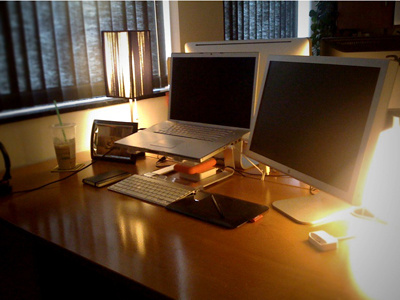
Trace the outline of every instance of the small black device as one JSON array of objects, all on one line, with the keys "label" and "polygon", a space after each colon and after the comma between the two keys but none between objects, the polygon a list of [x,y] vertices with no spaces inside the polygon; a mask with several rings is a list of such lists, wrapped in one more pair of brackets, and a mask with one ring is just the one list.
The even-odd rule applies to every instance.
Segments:
[{"label": "small black device", "polygon": [[268,206],[258,204],[230,197],[218,194],[212,194],[202,191],[198,191],[197,193],[180,200],[173,202],[166,206],[167,209],[173,211],[211,223],[225,228],[232,229],[236,228],[252,220],[269,209]]}]

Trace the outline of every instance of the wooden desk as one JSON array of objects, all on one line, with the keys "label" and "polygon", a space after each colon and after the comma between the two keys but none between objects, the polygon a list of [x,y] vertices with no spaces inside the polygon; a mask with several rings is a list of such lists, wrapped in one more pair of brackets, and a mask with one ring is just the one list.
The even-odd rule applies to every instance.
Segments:
[{"label": "wooden desk", "polygon": [[[136,293],[151,298],[167,297],[185,299],[353,299],[364,297],[353,281],[348,259],[349,241],[343,241],[337,250],[323,253],[315,250],[307,241],[309,231],[330,227],[332,235],[342,230],[340,225],[309,226],[296,224],[280,214],[271,207],[273,201],[285,198],[306,195],[309,191],[296,181],[288,178],[269,178],[263,182],[237,175],[208,189],[212,192],[234,196],[238,198],[268,205],[270,209],[260,221],[232,230],[228,230],[168,211],[164,208],[109,191],[105,188],[97,189],[81,183],[84,177],[117,168],[139,173],[154,170],[156,160],[152,158],[138,160],[136,165],[121,164],[101,161],[66,180],[29,193],[17,194],[3,198],[0,204],[0,217],[9,237],[2,240],[0,248],[14,246],[15,252],[6,254],[14,256],[11,260],[19,264],[20,272],[24,268],[32,271],[29,276],[18,275],[14,281],[10,279],[5,283],[22,286],[28,277],[31,282],[31,298],[40,297],[83,295],[109,295],[116,298]],[[64,174],[50,173],[56,161],[50,161],[36,165],[13,170],[11,183],[14,191],[34,187],[64,176]],[[78,161],[89,161],[88,153],[78,155]],[[16,256],[23,254],[22,260],[31,261],[25,265]]]}]

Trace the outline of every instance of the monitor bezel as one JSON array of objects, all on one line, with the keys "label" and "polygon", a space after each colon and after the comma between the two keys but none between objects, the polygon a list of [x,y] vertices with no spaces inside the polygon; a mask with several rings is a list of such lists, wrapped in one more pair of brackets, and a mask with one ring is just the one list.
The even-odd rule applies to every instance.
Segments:
[{"label": "monitor bezel", "polygon": [[[245,151],[245,155],[261,163],[271,167],[291,176],[320,190],[335,197],[345,201],[352,205],[360,205],[362,201],[363,186],[365,181],[369,165],[373,155],[375,146],[379,135],[384,126],[387,114],[387,108],[397,70],[397,64],[389,60],[352,58],[311,56],[312,57],[271,55],[267,60],[267,70],[264,75],[260,94],[257,102],[256,113],[252,121],[249,142],[249,146]],[[353,170],[349,187],[347,190],[343,190],[280,163],[251,150],[254,129],[257,122],[258,113],[263,97],[265,83],[269,75],[269,66],[272,61],[285,62],[348,65],[371,67],[375,67],[379,68],[379,74],[371,106],[360,147],[358,152],[355,166]]]}]

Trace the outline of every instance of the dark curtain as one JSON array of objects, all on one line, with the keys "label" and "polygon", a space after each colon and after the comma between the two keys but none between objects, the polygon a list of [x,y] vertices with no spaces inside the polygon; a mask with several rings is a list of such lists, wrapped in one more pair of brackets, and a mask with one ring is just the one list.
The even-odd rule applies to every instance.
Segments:
[{"label": "dark curtain", "polygon": [[36,106],[42,104],[51,103],[55,100],[61,102],[105,95],[104,72],[101,45],[101,31],[110,30],[150,30],[151,34],[153,65],[153,75],[154,87],[166,86],[165,46],[162,13],[162,2],[153,1],[16,1],[0,2],[0,111]]},{"label": "dark curtain", "polygon": [[297,1],[224,1],[224,18],[225,40],[267,39],[290,38],[297,36]]}]

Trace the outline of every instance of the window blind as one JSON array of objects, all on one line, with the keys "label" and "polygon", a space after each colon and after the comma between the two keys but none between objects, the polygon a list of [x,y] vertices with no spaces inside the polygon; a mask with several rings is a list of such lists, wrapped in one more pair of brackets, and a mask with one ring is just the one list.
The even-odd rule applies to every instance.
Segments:
[{"label": "window blind", "polygon": [[228,40],[267,39],[289,38],[297,36],[297,1],[224,1],[224,17],[225,39]]},{"label": "window blind", "polygon": [[161,1],[16,1],[0,2],[0,111],[31,107],[43,104],[52,103],[54,99],[58,102],[91,98],[105,95],[104,73],[101,46],[101,31],[112,30],[150,30],[153,66],[153,75],[154,87],[167,86],[165,47]]}]

